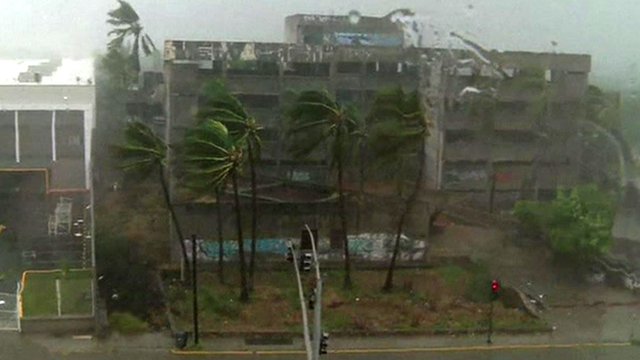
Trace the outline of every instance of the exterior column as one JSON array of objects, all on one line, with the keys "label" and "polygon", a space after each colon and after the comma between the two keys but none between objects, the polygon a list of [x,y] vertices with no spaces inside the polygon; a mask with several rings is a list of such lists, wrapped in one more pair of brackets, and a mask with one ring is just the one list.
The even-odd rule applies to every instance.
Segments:
[{"label": "exterior column", "polygon": [[15,150],[16,162],[20,164],[20,144],[19,123],[19,119],[18,110],[14,110],[14,120],[15,140]]},{"label": "exterior column", "polygon": [[51,129],[52,149],[52,160],[53,162],[57,161],[56,140],[56,112],[54,109],[52,112],[51,125]]}]

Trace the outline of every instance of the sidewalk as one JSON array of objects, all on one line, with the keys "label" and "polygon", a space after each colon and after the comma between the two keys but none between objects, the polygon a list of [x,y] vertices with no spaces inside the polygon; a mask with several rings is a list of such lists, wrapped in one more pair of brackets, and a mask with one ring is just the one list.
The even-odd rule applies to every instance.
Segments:
[{"label": "sidewalk", "polygon": [[[476,350],[484,348],[531,348],[554,347],[603,346],[629,346],[631,339],[622,337],[598,338],[594,332],[578,333],[574,336],[558,333],[519,335],[509,335],[497,334],[492,337],[493,344],[489,345],[485,334],[458,336],[399,336],[355,337],[331,337],[329,341],[330,352],[355,353],[434,351],[461,350]],[[284,345],[247,345],[244,338],[239,337],[229,338],[201,338],[199,347],[195,350],[177,351],[174,347],[174,338],[168,333],[151,333],[140,335],[124,336],[116,334],[104,340],[68,337],[55,337],[48,335],[24,335],[31,341],[45,347],[53,353],[75,353],[114,352],[128,350],[140,350],[152,352],[172,352],[185,355],[194,354],[232,354],[266,353],[299,354],[304,350],[302,338],[294,338],[292,344]],[[192,338],[188,343],[192,345]]]}]

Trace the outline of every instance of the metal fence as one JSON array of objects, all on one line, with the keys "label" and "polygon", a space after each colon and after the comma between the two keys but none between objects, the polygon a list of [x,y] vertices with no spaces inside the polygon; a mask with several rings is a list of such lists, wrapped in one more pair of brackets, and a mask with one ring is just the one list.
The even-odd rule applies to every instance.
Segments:
[{"label": "metal fence", "polygon": [[0,331],[19,331],[20,329],[18,306],[18,292],[14,293],[0,293]]}]

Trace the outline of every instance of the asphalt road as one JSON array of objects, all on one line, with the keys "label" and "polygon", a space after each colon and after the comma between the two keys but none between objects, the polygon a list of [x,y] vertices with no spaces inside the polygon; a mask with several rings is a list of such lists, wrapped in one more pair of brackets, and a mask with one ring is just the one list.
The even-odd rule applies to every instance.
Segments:
[{"label": "asphalt road", "polygon": [[[553,360],[611,360],[640,359],[640,346],[623,346],[621,347],[591,348],[562,349],[564,348],[544,349],[516,349],[492,351],[456,351],[434,352],[389,353],[355,354],[331,354],[324,356],[322,360],[427,360],[436,359],[459,360],[465,359],[482,360],[532,360],[536,359]],[[52,354],[45,349],[25,343],[3,344],[0,350],[0,360],[30,360],[34,359],[47,360],[123,360],[131,359],[138,360],[167,360],[192,359],[243,360],[261,359],[270,360],[291,360],[298,359],[303,360],[304,356],[296,355],[238,355],[234,356],[222,355],[202,355],[188,356],[171,354],[166,350],[128,350],[124,351],[114,350],[103,352],[66,353],[58,353]]]},{"label": "asphalt road", "polygon": [[[482,360],[532,360],[536,359],[553,360],[617,360],[640,359],[640,347],[629,347],[594,349],[567,349],[529,350],[521,349],[517,350],[469,352],[465,351],[429,353],[364,354],[358,355],[330,354],[323,357],[323,360],[426,360],[436,359],[459,360],[465,359]],[[171,355],[165,352],[138,352],[122,353],[118,352],[109,354],[74,354],[54,358],[56,359],[83,360],[87,359],[98,360],[132,359],[139,360],[211,359],[230,360],[238,360],[263,359],[272,360],[281,359],[285,360],[304,359],[300,356],[265,355],[259,356],[184,356]],[[26,357],[17,359],[34,359]]]},{"label": "asphalt road", "polygon": [[[627,345],[605,346],[561,347],[545,348],[537,347],[524,347],[505,349],[459,350],[439,349],[435,351],[377,352],[373,350],[368,353],[346,354],[331,353],[322,357],[322,360],[430,360],[435,359],[458,360],[466,359],[481,360],[532,360],[536,359],[551,360],[613,360],[640,359],[640,346]],[[300,354],[290,355],[219,355],[178,355],[170,353],[169,349],[157,348],[115,348],[79,347],[74,349],[57,346],[55,353],[40,340],[34,341],[34,337],[25,336],[12,332],[0,332],[0,360],[156,360],[205,359],[228,360],[250,360],[254,359],[269,360],[302,360],[306,358]],[[48,344],[56,343],[61,344],[62,339],[48,338]]]}]

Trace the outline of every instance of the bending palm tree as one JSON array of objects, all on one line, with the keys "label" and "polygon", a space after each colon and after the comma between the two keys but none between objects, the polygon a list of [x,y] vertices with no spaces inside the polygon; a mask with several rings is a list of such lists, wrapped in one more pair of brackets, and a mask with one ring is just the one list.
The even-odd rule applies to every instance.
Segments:
[{"label": "bending palm tree", "polygon": [[190,270],[190,267],[185,246],[183,233],[169,195],[167,180],[165,176],[166,156],[167,147],[163,140],[156,136],[148,126],[141,122],[132,122],[127,124],[124,135],[125,143],[116,147],[117,156],[123,161],[121,167],[126,171],[134,172],[143,177],[147,177],[154,173],[157,174],[162,187],[165,203],[170,213],[180,245],[182,254],[182,258],[187,274]]},{"label": "bending palm tree", "polygon": [[156,50],[155,46],[149,35],[142,32],[143,28],[139,20],[139,16],[130,4],[123,0],[118,0],[120,6],[116,9],[109,11],[107,23],[113,25],[114,29],[109,32],[108,36],[115,36],[108,44],[108,50],[118,50],[123,46],[124,40],[128,37],[133,37],[133,42],[130,59],[133,69],[137,75],[140,71],[140,57],[139,59],[140,49],[146,57]]},{"label": "bending palm tree", "polygon": [[[394,90],[378,93],[370,113],[370,119],[372,123],[371,134],[371,146],[376,157],[397,164],[401,164],[405,158],[414,156],[417,152],[418,170],[413,189],[408,198],[405,199],[405,204],[397,223],[395,241],[392,255],[383,289],[385,291],[390,291],[393,287],[393,278],[396,262],[400,247],[400,239],[404,225],[416,202],[421,190],[425,173],[425,152],[426,138],[429,134],[428,127],[428,122],[420,102],[420,96],[418,91],[406,94],[399,88]],[[398,181],[402,181],[401,175]],[[400,170],[395,173],[400,174]]]},{"label": "bending palm tree", "polygon": [[221,82],[213,81],[206,84],[203,90],[204,101],[199,110],[198,115],[199,119],[212,119],[221,122],[228,130],[230,135],[238,141],[246,146],[249,166],[251,177],[251,190],[252,194],[251,199],[252,213],[251,236],[251,247],[249,265],[249,280],[250,288],[253,288],[257,234],[257,219],[258,215],[257,202],[257,189],[255,163],[259,156],[261,145],[261,141],[259,133],[262,128],[255,119],[246,111],[241,102],[227,91]]},{"label": "bending palm tree", "polygon": [[212,120],[207,120],[202,122],[188,133],[185,139],[185,158],[187,178],[187,182],[195,188],[206,190],[216,189],[230,178],[233,185],[239,255],[241,291],[240,300],[246,303],[249,299],[245,266],[244,249],[244,243],[242,231],[241,211],[238,192],[237,176],[244,163],[243,145],[233,137],[222,123]]},{"label": "bending palm tree", "polygon": [[336,167],[337,173],[336,186],[338,193],[338,210],[341,226],[341,235],[344,245],[345,268],[344,287],[351,288],[350,265],[350,260],[347,235],[347,220],[343,178],[344,172],[344,163],[350,138],[357,126],[353,109],[342,106],[338,103],[325,91],[306,91],[299,94],[288,114],[289,120],[289,127],[288,134],[290,139],[289,150],[295,157],[306,157],[319,147],[329,144],[330,148],[331,165]]}]

